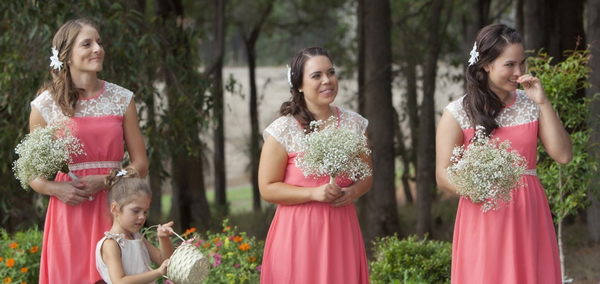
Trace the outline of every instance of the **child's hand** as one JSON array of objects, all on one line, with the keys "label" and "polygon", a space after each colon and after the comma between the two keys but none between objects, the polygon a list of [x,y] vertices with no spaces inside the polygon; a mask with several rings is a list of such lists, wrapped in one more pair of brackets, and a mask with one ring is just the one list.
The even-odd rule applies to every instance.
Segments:
[{"label": "child's hand", "polygon": [[167,269],[169,261],[169,259],[166,259],[157,270],[162,274],[160,275],[166,275],[167,273]]},{"label": "child's hand", "polygon": [[171,221],[167,223],[162,225],[159,224],[157,230],[157,235],[159,238],[163,237],[167,237],[173,234],[173,231],[171,227],[174,223],[175,222]]}]

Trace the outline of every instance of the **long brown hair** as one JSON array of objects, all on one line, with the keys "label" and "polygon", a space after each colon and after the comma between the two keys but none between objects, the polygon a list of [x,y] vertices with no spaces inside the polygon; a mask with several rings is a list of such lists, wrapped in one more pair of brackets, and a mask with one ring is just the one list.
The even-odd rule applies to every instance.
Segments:
[{"label": "long brown hair", "polygon": [[74,115],[75,106],[78,100],[80,95],[84,90],[75,86],[71,78],[70,69],[68,62],[71,57],[73,45],[83,26],[85,25],[90,26],[98,30],[95,24],[86,19],[78,19],[76,20],[71,20],[62,25],[55,35],[52,42],[52,47],[55,47],[59,52],[58,56],[59,60],[63,62],[63,68],[59,70],[53,68],[49,69],[52,76],[52,81],[46,82],[40,89],[37,94],[38,95],[47,90],[49,91],[55,102],[61,109],[62,113],[66,116],[71,117]]},{"label": "long brown hair", "polygon": [[485,65],[493,61],[500,56],[507,46],[518,43],[522,44],[522,39],[515,29],[510,28],[503,24],[492,24],[481,29],[478,33],[476,39],[477,50],[479,53],[479,57],[476,63],[467,67],[465,74],[467,83],[466,88],[466,95],[463,101],[463,105],[470,120],[472,127],[483,126],[487,135],[491,135],[492,131],[499,127],[495,119],[505,105],[495,93],[490,89],[488,81],[488,74],[484,69]]},{"label": "long brown hair", "polygon": [[288,115],[292,115],[302,126],[307,132],[311,131],[310,126],[310,122],[316,120],[314,114],[309,111],[307,107],[304,95],[298,88],[302,86],[305,63],[311,58],[318,56],[326,56],[331,62],[331,59],[327,51],[319,47],[308,47],[297,52],[292,59],[290,64],[291,72],[291,83],[290,92],[292,96],[290,101],[283,102],[280,108],[280,116]]}]

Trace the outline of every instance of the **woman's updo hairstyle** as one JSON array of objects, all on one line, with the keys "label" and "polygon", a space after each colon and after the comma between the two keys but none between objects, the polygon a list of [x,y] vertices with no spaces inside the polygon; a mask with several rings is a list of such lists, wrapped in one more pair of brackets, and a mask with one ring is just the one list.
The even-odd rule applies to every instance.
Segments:
[{"label": "woman's updo hairstyle", "polygon": [[98,30],[97,26],[89,20],[85,19],[76,19],[67,22],[61,26],[54,36],[51,47],[42,50],[50,55],[50,48],[55,47],[58,51],[58,59],[63,62],[63,66],[60,70],[50,67],[50,72],[53,78],[52,81],[45,83],[38,92],[38,95],[47,90],[49,91],[56,104],[60,107],[63,114],[68,117],[72,117],[74,114],[75,107],[80,95],[84,90],[75,86],[71,78],[69,61],[72,55],[72,50],[76,39],[84,25],[90,26]]},{"label": "woman's updo hairstyle", "polygon": [[141,194],[143,194],[151,197],[152,193],[147,183],[140,176],[137,170],[133,166],[129,166],[123,169],[119,169],[113,168],[109,174],[106,177],[104,182],[109,191],[108,198],[108,204],[116,203],[119,211],[121,211],[124,206],[132,202]]},{"label": "woman's updo hairstyle", "polygon": [[475,43],[479,54],[478,60],[467,68],[465,73],[466,81],[466,95],[463,101],[463,105],[474,129],[478,125],[485,127],[486,134],[490,135],[492,131],[499,127],[495,120],[505,105],[495,93],[490,88],[488,82],[488,73],[484,68],[485,65],[490,63],[500,56],[507,46],[514,44],[522,44],[522,39],[515,29],[510,28],[503,24],[492,24],[483,28],[478,32]]},{"label": "woman's updo hairstyle", "polygon": [[318,56],[326,56],[331,62],[331,59],[327,51],[319,47],[309,47],[301,50],[294,55],[291,61],[290,67],[291,71],[290,82],[291,87],[290,92],[292,96],[290,100],[283,103],[280,108],[280,116],[292,115],[302,126],[307,132],[310,132],[310,122],[315,120],[315,116],[307,108],[304,94],[298,88],[302,87],[305,63],[311,58]]}]

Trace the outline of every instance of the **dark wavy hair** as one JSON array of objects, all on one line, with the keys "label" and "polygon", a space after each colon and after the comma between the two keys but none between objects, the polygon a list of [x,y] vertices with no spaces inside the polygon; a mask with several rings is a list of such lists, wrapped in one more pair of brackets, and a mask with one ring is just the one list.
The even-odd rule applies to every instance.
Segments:
[{"label": "dark wavy hair", "polygon": [[[76,19],[67,22],[61,26],[54,36],[52,43],[52,47],[56,47],[59,52],[58,57],[64,64],[60,71],[53,68],[51,68],[50,72],[53,78],[52,81],[46,82],[40,89],[37,94],[38,95],[48,89],[53,99],[60,108],[63,114],[68,117],[72,117],[74,114],[75,107],[80,95],[85,90],[75,86],[71,78],[70,69],[68,61],[71,57],[73,45],[83,26],[90,26],[99,31],[96,25],[88,19]],[[44,51],[48,50],[48,54],[50,54],[49,49],[44,49]]]},{"label": "dark wavy hair", "polygon": [[302,126],[307,132],[311,131],[310,126],[310,122],[316,120],[314,114],[309,111],[307,107],[304,95],[298,88],[302,86],[305,63],[311,58],[318,56],[326,56],[331,62],[331,59],[327,51],[319,47],[308,47],[297,52],[292,58],[290,66],[291,70],[291,85],[290,92],[292,96],[290,100],[283,103],[282,104],[279,112],[281,116],[292,115]]},{"label": "dark wavy hair", "polygon": [[479,57],[476,63],[467,67],[465,74],[466,80],[466,95],[463,101],[463,105],[473,128],[477,126],[483,126],[487,135],[499,127],[495,119],[505,105],[495,93],[490,88],[488,82],[488,74],[484,69],[485,65],[495,60],[504,51],[506,47],[512,44],[522,44],[522,39],[515,29],[510,28],[503,24],[491,24],[481,29],[478,33],[476,38],[477,50],[479,53]]}]

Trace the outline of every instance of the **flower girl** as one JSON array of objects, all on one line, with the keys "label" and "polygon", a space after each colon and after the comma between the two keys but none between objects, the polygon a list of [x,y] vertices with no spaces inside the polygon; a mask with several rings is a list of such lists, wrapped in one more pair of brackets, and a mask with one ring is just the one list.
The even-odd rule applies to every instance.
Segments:
[{"label": "flower girl", "polygon": [[[144,224],[150,205],[152,194],[150,188],[139,175],[133,166],[120,170],[114,168],[105,180],[106,185],[109,190],[108,203],[113,219],[113,226],[97,244],[96,249],[96,267],[101,276],[106,283],[152,283],[157,278],[167,273],[168,258],[174,253],[169,237],[172,233],[172,221],[163,225],[158,225],[157,234],[159,241],[160,249],[156,247],[138,233]],[[150,260],[156,263],[161,264],[159,268],[152,270],[150,266]]]}]

